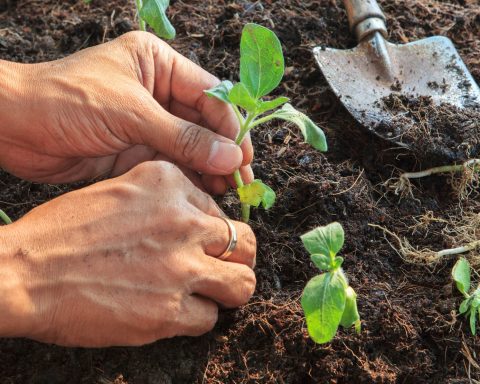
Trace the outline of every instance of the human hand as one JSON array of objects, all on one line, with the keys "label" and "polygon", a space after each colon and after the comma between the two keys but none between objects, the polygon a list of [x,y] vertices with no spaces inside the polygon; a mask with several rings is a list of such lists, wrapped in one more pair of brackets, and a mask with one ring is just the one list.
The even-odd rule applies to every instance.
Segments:
[{"label": "human hand", "polygon": [[172,161],[201,173],[205,186],[210,193],[223,193],[226,189],[225,177],[243,165],[242,173],[247,182],[254,178],[249,165],[254,154],[249,138],[242,147],[243,151],[232,142],[239,129],[233,110],[217,100],[208,98],[203,92],[220,81],[175,51],[167,44],[150,33],[131,32],[111,42],[81,51],[64,59],[40,64],[16,64],[2,61],[0,71],[5,97],[0,98],[0,166],[20,177],[33,181],[57,183],[89,179],[102,175],[116,176],[122,174],[141,162],[151,160],[159,154]]},{"label": "human hand", "polygon": [[217,304],[227,307],[235,307],[246,303],[254,292],[255,276],[252,270],[256,254],[255,236],[246,224],[234,222],[238,235],[238,246],[226,262],[216,259],[227,248],[229,233],[226,223],[218,217],[222,213],[210,196],[196,188],[177,167],[167,162],[156,161],[143,163],[124,175],[62,196],[36,208],[15,223],[0,229],[0,336],[19,336],[66,346],[100,347],[118,345],[142,345],[159,339],[181,335],[199,335],[211,330],[217,319]]}]

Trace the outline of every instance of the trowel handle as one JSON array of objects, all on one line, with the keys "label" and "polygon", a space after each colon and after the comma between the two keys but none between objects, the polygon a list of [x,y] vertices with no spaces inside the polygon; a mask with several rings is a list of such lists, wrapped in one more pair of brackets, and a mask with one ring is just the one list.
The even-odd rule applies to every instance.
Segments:
[{"label": "trowel handle", "polygon": [[347,12],[350,27],[351,31],[355,34],[359,42],[368,36],[375,32],[379,32],[386,38],[387,36],[386,19],[376,0],[344,0],[345,7]]}]

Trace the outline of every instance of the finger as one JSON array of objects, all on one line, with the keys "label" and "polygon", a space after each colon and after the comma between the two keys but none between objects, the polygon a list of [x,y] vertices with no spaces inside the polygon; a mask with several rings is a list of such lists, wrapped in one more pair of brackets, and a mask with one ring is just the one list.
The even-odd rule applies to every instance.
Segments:
[{"label": "finger", "polygon": [[253,162],[254,152],[251,139],[250,132],[249,131],[245,137],[243,142],[241,146],[242,151],[244,156],[243,157],[242,165],[245,166],[251,164],[252,160]]},{"label": "finger", "polygon": [[[254,181],[254,174],[252,169],[250,165],[246,166],[244,166],[240,168],[240,173],[242,177],[244,184],[249,184]],[[227,180],[228,185],[229,185],[233,188],[237,188],[237,185],[235,181],[233,176],[227,176],[226,180]]]},{"label": "finger", "polygon": [[115,177],[119,176],[127,172],[134,167],[139,164],[143,162],[152,160],[156,156],[157,151],[149,147],[142,145],[136,145],[119,154],[116,159],[111,172],[110,176]]},{"label": "finger", "polygon": [[183,311],[180,315],[181,323],[179,326],[179,332],[176,336],[199,336],[211,331],[214,327],[218,319],[218,307],[216,303],[209,299],[195,295],[189,295],[184,301]]},{"label": "finger", "polygon": [[202,183],[206,189],[210,194],[218,196],[220,195],[224,195],[226,192],[228,187],[226,179],[222,176],[206,175],[202,175],[201,180],[202,178]]},{"label": "finger", "polygon": [[[189,107],[189,115],[192,109],[198,112],[211,130],[223,136],[234,140],[238,134],[240,127],[239,123],[231,106],[224,103],[214,98],[210,98],[203,92],[220,84],[220,80],[180,54],[172,49],[168,51],[170,59],[170,68],[165,68],[165,65],[158,65],[156,69],[156,79],[159,83],[154,88],[160,91],[153,96],[160,102],[173,98],[177,109],[179,104],[183,104],[183,111],[187,111]],[[250,163],[253,156],[253,150],[250,139],[246,139],[242,148],[246,164]],[[165,70],[170,70],[170,88],[166,90],[164,84],[160,84],[165,80]],[[166,94],[168,90],[171,94]]]},{"label": "finger", "polygon": [[[182,172],[193,184],[194,185],[202,191],[205,191],[205,186],[204,186],[200,175],[194,171],[186,167],[179,165],[175,164]],[[161,154],[157,153],[154,158],[153,160],[157,161],[166,161],[172,163],[174,162],[166,156]]]},{"label": "finger", "polygon": [[[231,237],[230,230],[226,222],[222,218],[210,216],[205,219],[207,229],[202,243],[204,252],[210,256],[216,258],[223,254],[228,247]],[[235,249],[228,258],[228,262],[243,264],[252,268],[254,268],[256,256],[256,239],[251,227],[244,223],[235,221],[231,221],[236,229],[237,237],[237,243]]]},{"label": "finger", "polygon": [[157,105],[152,107],[146,123],[138,127],[138,132],[140,144],[148,145],[177,163],[199,172],[216,175],[227,175],[232,173],[241,166],[243,158],[242,150],[233,141],[213,132],[208,129],[174,116]]},{"label": "finger", "polygon": [[203,261],[204,271],[200,273],[201,277],[194,282],[190,287],[194,292],[217,302],[223,306],[229,308],[238,307],[247,303],[255,291],[256,281],[255,275],[252,269],[244,265],[240,264],[224,262],[207,256]]}]

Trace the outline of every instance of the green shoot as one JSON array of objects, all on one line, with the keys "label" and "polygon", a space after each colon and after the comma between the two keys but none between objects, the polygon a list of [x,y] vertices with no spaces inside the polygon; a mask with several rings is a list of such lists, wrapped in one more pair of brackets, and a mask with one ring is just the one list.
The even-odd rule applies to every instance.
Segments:
[{"label": "green shoot", "polygon": [[2,210],[0,208],[0,220],[2,220],[7,225],[12,223],[12,221],[8,215]]},{"label": "green shoot", "polygon": [[460,305],[459,309],[459,313],[464,315],[469,318],[470,328],[473,335],[476,335],[476,327],[477,315],[480,322],[480,284],[476,289],[469,293],[471,286],[471,269],[470,264],[466,259],[462,257],[456,263],[452,271],[452,277],[456,284],[457,288],[465,298]]},{"label": "green shoot", "polygon": [[356,332],[361,333],[361,322],[357,307],[356,292],[349,286],[348,281],[342,269],[343,258],[337,255],[344,243],[344,232],[341,224],[335,222],[323,227],[319,227],[301,236],[304,246],[310,254],[313,262],[319,269],[326,272],[311,279],[307,284],[303,292],[301,303],[306,317],[307,327],[310,337],[317,343],[327,343],[333,339],[339,326],[346,327],[354,326]]},{"label": "green shoot", "polygon": [[[168,8],[170,1],[168,0],[135,0],[136,7],[139,21],[139,26],[140,30],[145,31],[148,24],[153,29],[158,36],[164,39],[171,39],[175,38],[176,32],[166,15],[166,11]],[[84,3],[89,4],[93,1],[91,0],[84,0]]]},{"label": "green shoot", "polygon": [[[240,146],[250,130],[274,119],[279,119],[296,124],[303,134],[305,141],[320,151],[327,151],[327,145],[326,138],[323,131],[309,118],[304,114],[294,109],[292,105],[288,104],[289,99],[285,97],[278,97],[272,100],[263,100],[262,98],[274,90],[282,80],[284,73],[284,58],[281,44],[275,33],[266,28],[259,25],[250,23],[245,26],[242,33],[240,49],[240,82],[234,84],[229,81],[224,81],[216,87],[205,92],[208,96],[217,98],[223,102],[231,105],[239,122],[240,130],[235,142]],[[233,175],[237,186],[237,190],[242,207],[242,220],[248,223],[251,206],[257,207],[261,204],[266,209],[270,208],[274,203],[276,197],[274,191],[259,180],[255,180],[252,184],[245,185],[238,169]]]}]

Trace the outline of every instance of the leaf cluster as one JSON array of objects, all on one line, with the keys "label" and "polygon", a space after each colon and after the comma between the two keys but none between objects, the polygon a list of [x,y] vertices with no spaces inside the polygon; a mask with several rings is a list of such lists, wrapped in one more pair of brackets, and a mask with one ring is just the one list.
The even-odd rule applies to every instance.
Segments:
[{"label": "leaf cluster", "polygon": [[344,243],[344,232],[341,224],[335,222],[323,227],[319,227],[301,236],[302,242],[309,253],[314,264],[325,273],[316,276],[308,282],[303,292],[301,302],[306,318],[308,333],[316,343],[326,343],[333,339],[339,326],[348,327],[354,326],[357,333],[361,332],[361,322],[357,307],[357,296],[354,290],[349,286],[348,281],[342,268],[343,258],[337,255]]},{"label": "leaf cluster", "polygon": [[474,290],[470,292],[471,288],[471,270],[470,263],[463,257],[456,262],[452,271],[452,277],[456,284],[457,288],[462,294],[464,298],[459,308],[459,313],[464,315],[469,318],[470,328],[473,335],[476,335],[476,326],[477,316],[480,322],[480,285]]},{"label": "leaf cluster", "polygon": [[[298,126],[307,142],[320,151],[326,151],[328,148],[324,132],[306,115],[296,110],[292,105],[288,103],[289,99],[283,96],[268,100],[262,99],[277,87],[284,76],[285,66],[283,53],[281,44],[274,32],[260,25],[250,23],[245,25],[242,34],[240,48],[240,81],[234,84],[227,79],[215,87],[204,92],[209,96],[216,98],[232,106],[240,123],[240,132],[235,142],[240,145],[248,132],[252,129],[273,119],[279,119],[293,123]],[[275,198],[274,191],[259,180],[255,180],[251,185],[239,185],[237,191],[242,203],[257,207],[261,204],[267,209],[273,205]]]}]

